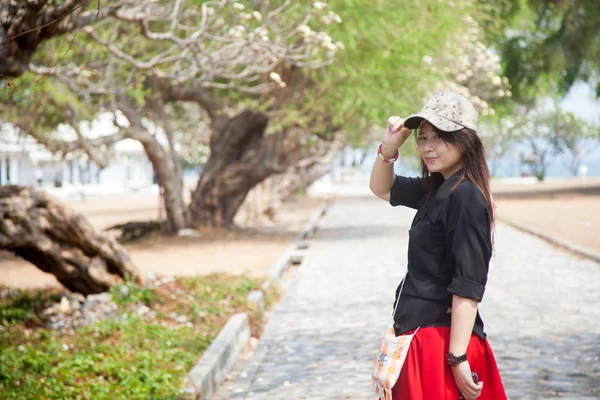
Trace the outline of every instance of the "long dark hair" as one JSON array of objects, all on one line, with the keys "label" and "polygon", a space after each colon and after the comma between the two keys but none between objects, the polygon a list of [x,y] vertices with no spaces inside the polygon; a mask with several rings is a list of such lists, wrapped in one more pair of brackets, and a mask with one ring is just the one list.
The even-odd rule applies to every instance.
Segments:
[{"label": "long dark hair", "polygon": [[[480,138],[474,130],[466,128],[456,131],[449,132],[443,131],[433,126],[434,131],[446,142],[457,146],[462,152],[462,159],[463,169],[455,186],[450,190],[453,190],[466,179],[470,180],[481,192],[484,196],[487,203],[490,216],[490,226],[493,232],[495,224],[495,219],[494,204],[491,193],[490,184],[490,173],[487,165],[484,146]],[[443,183],[444,179],[442,173],[431,173],[422,158],[420,158],[423,180],[427,194],[426,199],[427,202],[434,191]],[[415,136],[418,141],[419,132]]]}]

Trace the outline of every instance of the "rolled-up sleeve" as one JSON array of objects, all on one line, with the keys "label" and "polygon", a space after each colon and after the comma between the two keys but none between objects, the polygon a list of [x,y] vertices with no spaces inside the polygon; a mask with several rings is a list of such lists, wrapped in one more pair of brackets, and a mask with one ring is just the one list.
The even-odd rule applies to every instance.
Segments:
[{"label": "rolled-up sleeve", "polygon": [[446,234],[446,241],[450,268],[453,274],[451,282],[447,289],[451,293],[458,296],[473,299],[481,303],[484,294],[492,251],[489,220],[487,208],[479,202],[474,202],[463,198],[448,207]]},{"label": "rolled-up sleeve", "polygon": [[417,177],[405,177],[397,175],[390,192],[390,204],[393,206],[397,206],[402,205],[410,208],[417,209],[421,206],[425,195],[425,190],[421,178]]}]

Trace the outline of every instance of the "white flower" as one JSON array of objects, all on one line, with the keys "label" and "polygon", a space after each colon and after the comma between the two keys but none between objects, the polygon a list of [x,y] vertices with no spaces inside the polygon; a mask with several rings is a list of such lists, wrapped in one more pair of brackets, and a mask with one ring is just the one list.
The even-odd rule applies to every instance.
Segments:
[{"label": "white flower", "polygon": [[461,72],[455,75],[455,78],[457,82],[465,82],[467,79],[467,75]]},{"label": "white flower", "polygon": [[422,61],[423,59],[423,63],[427,65],[431,65],[433,60],[432,61],[432,57],[428,55],[424,55]]},{"label": "white flower", "polygon": [[335,21],[337,23],[341,23],[342,21],[341,17],[339,15],[332,11],[331,10],[328,14],[328,16],[331,21]]},{"label": "white flower", "polygon": [[241,25],[236,25],[229,30],[229,34],[234,37],[236,38],[240,38],[243,34],[245,31],[245,27]]},{"label": "white flower", "polygon": [[326,25],[327,25],[331,24],[331,21],[329,17],[327,16],[322,16],[320,19],[321,23],[325,24]]},{"label": "white flower", "polygon": [[256,20],[260,22],[262,20],[262,16],[259,11],[254,11],[253,10],[252,15]]},{"label": "white flower", "polygon": [[332,38],[325,32],[319,32],[316,36],[317,41],[318,41],[325,45],[325,44],[330,43],[332,42]]},{"label": "white flower", "polygon": [[345,47],[343,43],[344,42],[339,41],[335,43],[336,48],[339,49],[344,49]]},{"label": "white flower", "polygon": [[497,75],[495,75],[492,79],[492,84],[495,86],[500,86],[502,83],[502,79]]},{"label": "white flower", "polygon": [[281,83],[282,82],[281,78],[279,74],[273,71],[269,75],[270,78],[277,83]]},{"label": "white flower", "polygon": [[311,31],[310,27],[309,27],[305,25],[300,25],[297,29],[297,30],[305,35],[308,35]]},{"label": "white flower", "polygon": [[315,2],[313,5],[317,10],[321,10],[325,8],[328,5],[324,2],[317,1],[319,2]]},{"label": "white flower", "polygon": [[214,15],[214,8],[210,7],[207,7],[206,10],[208,16],[210,16]]},{"label": "white flower", "polygon": [[510,91],[506,91],[505,94],[506,97],[512,97],[512,92]]},{"label": "white flower", "polygon": [[245,8],[243,4],[235,2],[237,3],[234,3],[232,7],[236,10],[239,11],[243,11]]},{"label": "white flower", "polygon": [[252,19],[252,15],[248,13],[242,13],[241,15],[240,13],[240,18],[247,20]]}]

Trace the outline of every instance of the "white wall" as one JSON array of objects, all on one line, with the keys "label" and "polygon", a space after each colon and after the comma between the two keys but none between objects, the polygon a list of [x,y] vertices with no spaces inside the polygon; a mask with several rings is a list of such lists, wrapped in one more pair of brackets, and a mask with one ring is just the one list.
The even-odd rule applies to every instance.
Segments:
[{"label": "white wall", "polygon": [[4,185],[14,184],[23,185],[32,185],[34,182],[33,172],[31,163],[29,159],[26,155],[17,153],[7,153],[0,156],[0,183]]},{"label": "white wall", "polygon": [[152,185],[153,170],[150,162],[145,155],[133,155],[131,156],[117,158],[118,161],[111,162],[100,174],[100,184],[129,186],[135,186],[140,187]]}]

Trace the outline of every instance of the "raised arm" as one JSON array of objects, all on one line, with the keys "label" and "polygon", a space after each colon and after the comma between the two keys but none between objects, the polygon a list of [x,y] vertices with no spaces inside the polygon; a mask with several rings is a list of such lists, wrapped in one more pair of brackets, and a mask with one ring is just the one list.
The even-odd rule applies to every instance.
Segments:
[{"label": "raised arm", "polygon": [[[393,167],[393,163],[386,163],[378,156],[374,163],[370,179],[370,190],[378,197],[390,203],[390,193],[396,178]],[[381,146],[381,154],[385,159],[393,159],[410,134],[411,130],[403,127],[404,120],[396,116],[391,116],[388,121],[388,126],[385,130]]]}]

